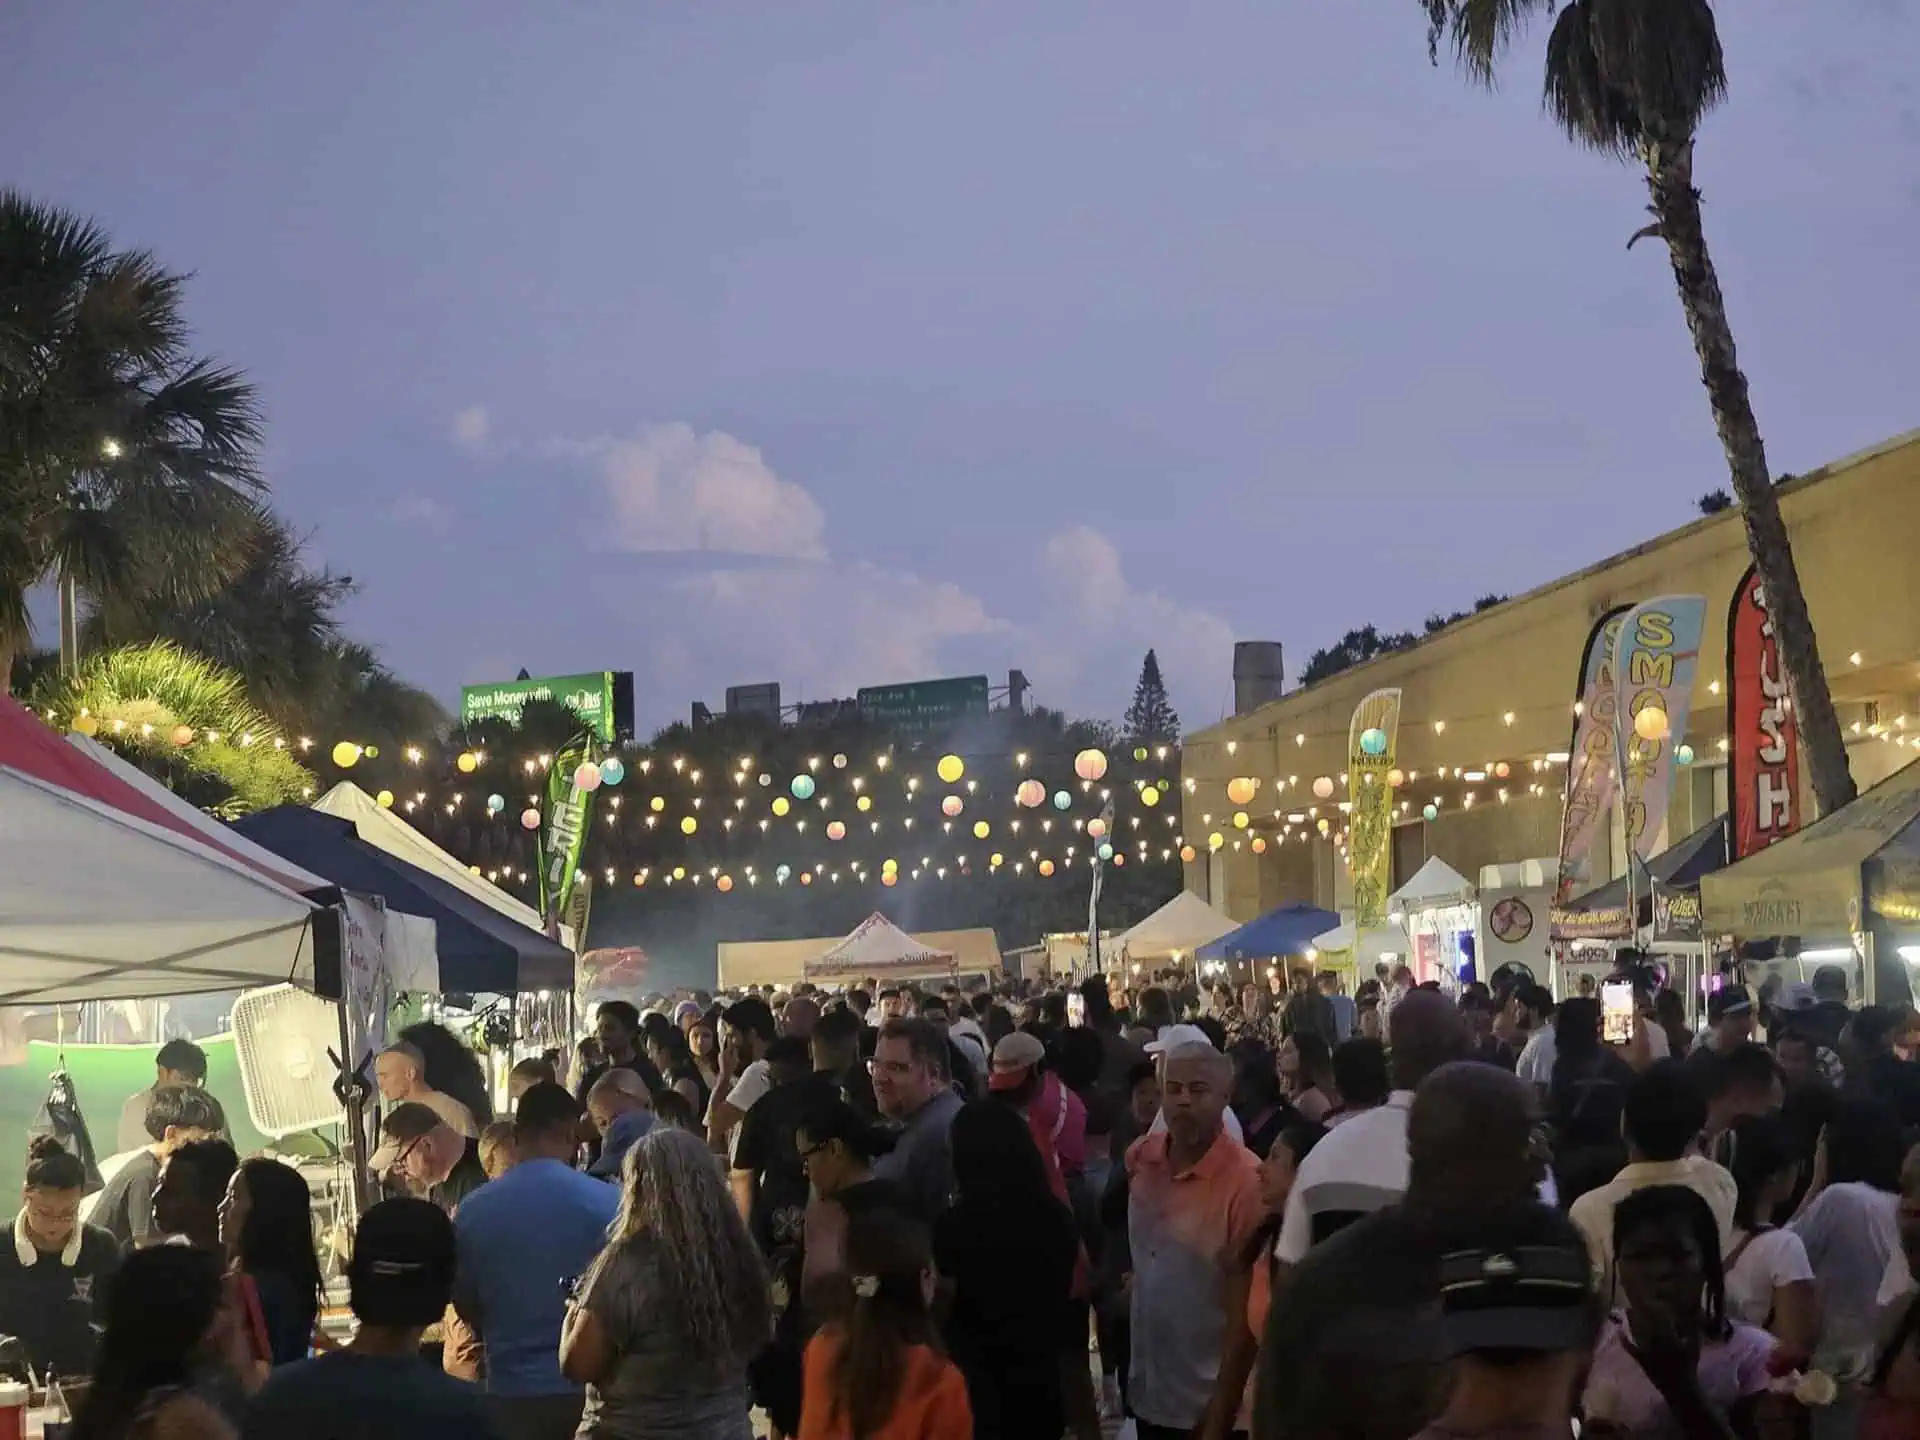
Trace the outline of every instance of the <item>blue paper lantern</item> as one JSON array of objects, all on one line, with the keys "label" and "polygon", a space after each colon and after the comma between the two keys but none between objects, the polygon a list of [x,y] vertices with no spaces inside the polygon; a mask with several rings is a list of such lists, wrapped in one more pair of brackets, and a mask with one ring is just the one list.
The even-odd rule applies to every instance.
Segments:
[{"label": "blue paper lantern", "polygon": [[1431,803],[1424,806],[1422,813],[1424,819],[1429,822],[1436,821],[1439,813],[1438,807]]},{"label": "blue paper lantern", "polygon": [[618,785],[624,779],[626,772],[624,764],[617,756],[609,756],[600,763],[602,782],[607,785]]},{"label": "blue paper lantern", "polygon": [[791,876],[791,867],[786,864],[779,864],[775,870],[775,878],[777,883],[784,884]]},{"label": "blue paper lantern", "polygon": [[804,801],[812,798],[815,792],[815,782],[811,776],[806,774],[799,774],[792,779],[790,789],[794,798]]},{"label": "blue paper lantern", "polygon": [[1692,764],[1695,757],[1692,747],[1686,744],[1682,744],[1675,750],[1675,757],[1676,763],[1683,766]]},{"label": "blue paper lantern", "polygon": [[1067,811],[1072,806],[1072,797],[1066,790],[1055,791],[1053,798],[1054,807],[1060,811]]},{"label": "blue paper lantern", "polygon": [[1378,727],[1369,727],[1361,732],[1359,743],[1363,753],[1370,756],[1383,756],[1387,748],[1387,737],[1385,731]]},{"label": "blue paper lantern", "polygon": [[1098,846],[1097,854],[1099,859],[1103,861],[1112,860],[1114,852],[1111,843],[1103,843]]},{"label": "blue paper lantern", "polygon": [[489,815],[497,815],[504,811],[506,803],[504,797],[497,793],[488,795],[486,802],[486,808]]}]

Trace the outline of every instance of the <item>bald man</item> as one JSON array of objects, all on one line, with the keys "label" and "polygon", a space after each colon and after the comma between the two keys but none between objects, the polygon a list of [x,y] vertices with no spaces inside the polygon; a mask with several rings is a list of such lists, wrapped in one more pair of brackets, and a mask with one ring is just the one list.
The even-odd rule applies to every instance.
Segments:
[{"label": "bald man", "polygon": [[1398,1200],[1408,1187],[1408,1115],[1415,1091],[1428,1076],[1446,1064],[1469,1057],[1471,1036],[1456,1006],[1435,991],[1413,991],[1395,1006],[1389,1020],[1391,1093],[1385,1104],[1342,1121],[1302,1162],[1288,1200],[1275,1253],[1281,1265],[1298,1265],[1310,1248],[1361,1217]]},{"label": "bald man", "polygon": [[1249,1239],[1262,1220],[1258,1160],[1225,1130],[1224,1119],[1233,1082],[1232,1061],[1205,1041],[1177,1043],[1163,1053],[1162,1096],[1166,1129],[1143,1137],[1128,1153],[1128,1223],[1133,1262],[1130,1293],[1131,1345],[1128,1397],[1141,1440],[1190,1435],[1199,1429],[1213,1402],[1229,1334],[1228,1295]]},{"label": "bald man", "polygon": [[[1517,1234],[1540,1208],[1534,1196],[1544,1163],[1533,1145],[1536,1100],[1529,1086],[1497,1067],[1470,1061],[1443,1064],[1425,1078],[1406,1113],[1407,1184],[1403,1199],[1356,1221],[1312,1249],[1277,1288],[1259,1354],[1253,1423],[1254,1440],[1305,1440],[1332,1435],[1412,1435],[1422,1430],[1444,1405],[1447,1379],[1444,1342],[1439,1329],[1439,1266],[1455,1235],[1499,1233],[1502,1216],[1513,1216]],[[1393,1019],[1398,1032],[1404,1011],[1423,999],[1418,991],[1397,1005]],[[1444,1049],[1445,1035],[1429,1013],[1421,1022]]]}]

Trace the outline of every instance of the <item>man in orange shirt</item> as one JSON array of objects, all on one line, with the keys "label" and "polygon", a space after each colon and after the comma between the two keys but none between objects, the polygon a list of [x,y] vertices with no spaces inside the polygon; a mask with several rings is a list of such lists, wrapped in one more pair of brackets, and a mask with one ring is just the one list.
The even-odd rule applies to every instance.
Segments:
[{"label": "man in orange shirt", "polygon": [[[1208,1419],[1225,1345],[1229,1280],[1251,1234],[1262,1221],[1257,1158],[1225,1131],[1223,1119],[1232,1086],[1232,1062],[1209,1044],[1188,1042],[1165,1053],[1162,1091],[1167,1130],[1142,1137],[1128,1153],[1132,1332],[1128,1397],[1140,1440],[1165,1440],[1190,1436]],[[1217,1433],[1231,1428],[1232,1416],[1226,1416]]]}]

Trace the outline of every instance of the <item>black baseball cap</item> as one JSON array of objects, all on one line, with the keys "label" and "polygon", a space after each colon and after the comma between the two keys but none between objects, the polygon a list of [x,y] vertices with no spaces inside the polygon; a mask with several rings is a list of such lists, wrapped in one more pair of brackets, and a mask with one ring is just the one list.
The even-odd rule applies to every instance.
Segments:
[{"label": "black baseball cap", "polygon": [[1750,1012],[1753,1007],[1751,995],[1744,986],[1734,985],[1712,992],[1708,997],[1707,1009],[1710,1022],[1715,1023],[1727,1016]]},{"label": "black baseball cap", "polygon": [[455,1234],[451,1220],[437,1205],[417,1198],[401,1197],[380,1201],[365,1212],[357,1227],[348,1270],[353,1311],[364,1323],[390,1325],[431,1324],[443,1314],[452,1290],[456,1264]]},{"label": "black baseball cap", "polygon": [[1581,1350],[1593,1345],[1599,1319],[1589,1252],[1580,1231],[1562,1213],[1541,1205],[1528,1205],[1490,1216],[1455,1236],[1440,1258],[1442,1333],[1448,1354],[1457,1355],[1484,1350],[1554,1352]]}]

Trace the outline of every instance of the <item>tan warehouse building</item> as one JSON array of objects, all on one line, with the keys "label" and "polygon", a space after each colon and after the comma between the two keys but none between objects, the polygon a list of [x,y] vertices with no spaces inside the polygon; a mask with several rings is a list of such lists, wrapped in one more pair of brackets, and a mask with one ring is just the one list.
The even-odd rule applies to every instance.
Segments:
[{"label": "tan warehouse building", "polygon": [[[1739,513],[1730,509],[1453,624],[1415,647],[1378,658],[1190,736],[1183,749],[1183,831],[1196,853],[1187,866],[1187,886],[1243,921],[1285,902],[1306,901],[1337,910],[1348,898],[1345,864],[1337,849],[1350,717],[1362,696],[1385,686],[1403,691],[1396,762],[1409,776],[1397,798],[1392,883],[1398,885],[1432,855],[1474,880],[1485,865],[1510,865],[1557,854],[1565,767],[1581,653],[1595,619],[1610,609],[1665,593],[1699,593],[1707,598],[1706,624],[1687,733],[1696,761],[1678,771],[1663,846],[1726,810],[1724,663],[1728,604],[1750,561]],[[1778,493],[1859,785],[1865,789],[1920,753],[1920,430],[1781,485]],[[1618,847],[1601,840],[1593,861],[1597,880],[1621,873]],[[1244,776],[1260,783],[1252,803],[1236,806],[1226,793],[1229,782]],[[1336,781],[1331,801],[1315,798],[1315,780]]]}]

